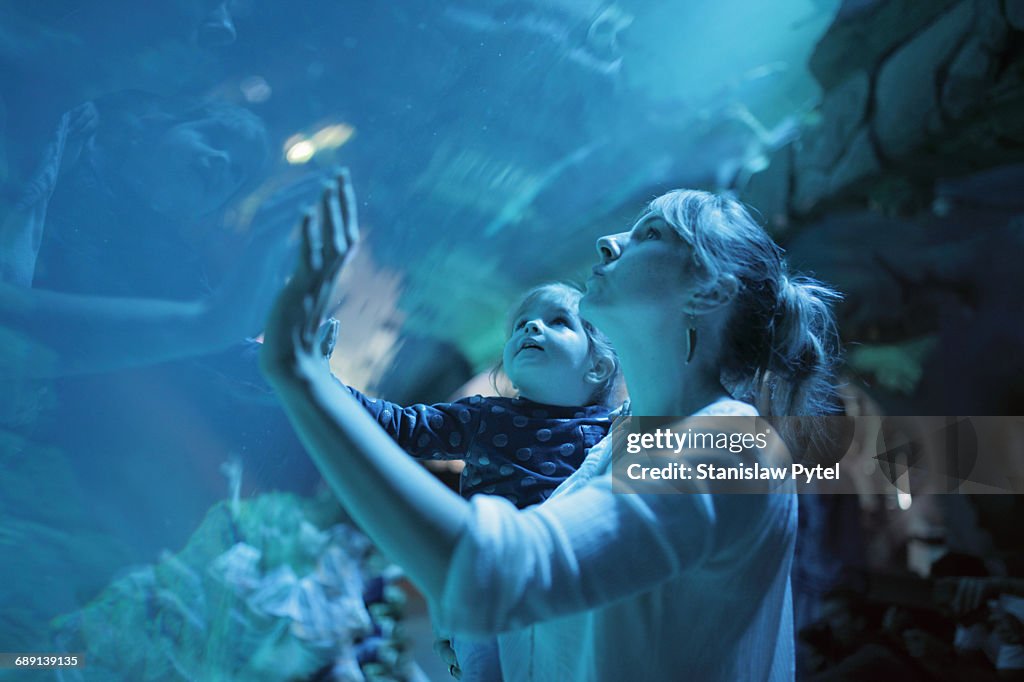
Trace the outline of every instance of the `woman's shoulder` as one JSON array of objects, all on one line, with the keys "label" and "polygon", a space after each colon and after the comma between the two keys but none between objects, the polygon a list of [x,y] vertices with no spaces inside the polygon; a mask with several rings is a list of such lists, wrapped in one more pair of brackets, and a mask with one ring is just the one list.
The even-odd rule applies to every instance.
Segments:
[{"label": "woman's shoulder", "polygon": [[757,409],[751,404],[731,398],[725,397],[707,405],[693,414],[693,416],[759,416]]}]

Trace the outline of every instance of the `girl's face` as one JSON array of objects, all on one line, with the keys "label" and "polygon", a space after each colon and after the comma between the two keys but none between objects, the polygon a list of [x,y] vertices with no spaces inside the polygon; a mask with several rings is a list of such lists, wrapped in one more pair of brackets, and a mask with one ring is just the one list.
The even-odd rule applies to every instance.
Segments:
[{"label": "girl's face", "polygon": [[603,329],[613,327],[616,320],[626,321],[646,307],[652,307],[660,311],[671,309],[684,310],[692,294],[699,285],[698,268],[694,258],[694,248],[682,239],[675,229],[658,214],[648,213],[641,218],[630,231],[603,237],[596,244],[602,261],[593,268],[593,274],[587,281],[587,290],[580,307],[588,319]]},{"label": "girl's face", "polygon": [[595,385],[585,380],[587,373],[592,367],[588,340],[578,313],[562,297],[550,292],[543,292],[530,302],[513,322],[512,333],[505,346],[503,354],[504,370],[522,397],[545,404],[571,406],[586,404],[595,389]]},{"label": "girl's face", "polygon": [[249,173],[258,163],[258,151],[244,131],[216,118],[205,118],[178,124],[166,131],[157,141],[154,148],[140,150],[146,157],[135,159],[130,169],[136,174],[135,183],[156,212],[186,217],[195,217],[207,214],[223,206],[243,184]]}]

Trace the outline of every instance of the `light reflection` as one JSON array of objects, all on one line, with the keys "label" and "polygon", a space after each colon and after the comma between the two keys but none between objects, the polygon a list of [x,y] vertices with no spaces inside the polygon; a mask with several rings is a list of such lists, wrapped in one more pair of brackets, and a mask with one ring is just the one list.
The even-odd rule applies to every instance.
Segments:
[{"label": "light reflection", "polygon": [[288,163],[295,165],[304,164],[311,160],[317,151],[315,145],[309,140],[302,139],[288,147],[285,155]]},{"label": "light reflection", "polygon": [[355,128],[345,123],[339,123],[323,127],[308,138],[302,134],[293,135],[284,143],[285,157],[288,163],[295,165],[308,163],[318,152],[337,149],[348,141],[355,133]]}]

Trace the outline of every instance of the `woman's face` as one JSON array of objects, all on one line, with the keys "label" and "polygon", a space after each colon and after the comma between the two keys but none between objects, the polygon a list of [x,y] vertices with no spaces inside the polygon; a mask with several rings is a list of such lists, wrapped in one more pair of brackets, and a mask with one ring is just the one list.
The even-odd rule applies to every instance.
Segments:
[{"label": "woman's face", "polygon": [[195,217],[209,213],[223,206],[243,184],[249,175],[259,164],[262,150],[239,126],[213,117],[180,123],[169,129],[157,139],[155,146],[140,151],[140,155],[130,167],[136,175],[134,180],[141,193],[156,212],[184,217]]},{"label": "woman's face", "polygon": [[658,214],[648,213],[641,218],[629,232],[605,236],[598,240],[597,247],[601,260],[593,269],[593,273],[587,281],[587,291],[581,302],[581,314],[602,328],[618,319],[628,320],[630,315],[618,316],[614,311],[626,311],[635,313],[648,306],[663,310],[671,309],[683,310],[699,282],[693,248],[679,236],[678,232]]}]

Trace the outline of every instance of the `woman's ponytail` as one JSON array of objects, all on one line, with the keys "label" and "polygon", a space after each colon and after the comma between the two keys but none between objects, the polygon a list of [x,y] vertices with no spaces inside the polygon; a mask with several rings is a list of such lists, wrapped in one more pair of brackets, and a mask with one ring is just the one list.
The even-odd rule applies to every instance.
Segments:
[{"label": "woman's ponytail", "polygon": [[767,409],[772,415],[801,416],[826,414],[835,410],[833,371],[837,356],[838,338],[832,308],[833,304],[841,298],[839,294],[819,281],[803,276],[791,277],[783,271],[779,276],[773,314],[769,326],[769,339],[768,360],[764,371],[770,376]]}]

